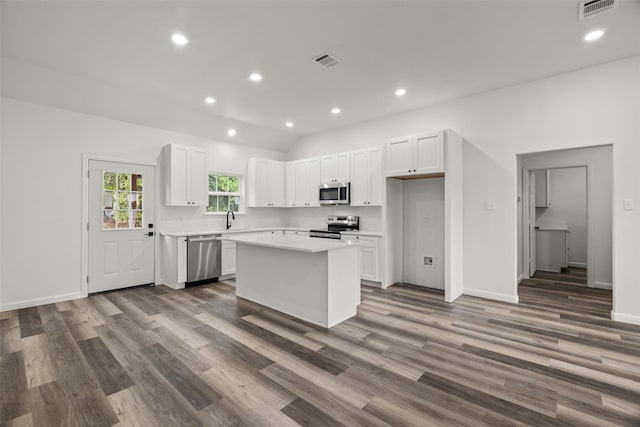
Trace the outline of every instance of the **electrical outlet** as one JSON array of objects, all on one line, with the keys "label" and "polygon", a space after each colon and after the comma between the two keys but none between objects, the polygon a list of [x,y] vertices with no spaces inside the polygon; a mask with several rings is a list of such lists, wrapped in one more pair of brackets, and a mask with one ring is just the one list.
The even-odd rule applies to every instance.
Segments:
[{"label": "electrical outlet", "polygon": [[424,224],[428,224],[428,217],[426,216],[423,217]]},{"label": "electrical outlet", "polygon": [[632,199],[624,199],[623,202],[623,209],[626,210],[634,210],[634,200]]},{"label": "electrical outlet", "polygon": [[494,201],[489,201],[485,202],[485,210],[488,211],[495,211],[496,209],[496,202]]},{"label": "electrical outlet", "polygon": [[424,266],[433,267],[434,265],[434,257],[432,256],[424,256],[423,259],[423,264]]}]

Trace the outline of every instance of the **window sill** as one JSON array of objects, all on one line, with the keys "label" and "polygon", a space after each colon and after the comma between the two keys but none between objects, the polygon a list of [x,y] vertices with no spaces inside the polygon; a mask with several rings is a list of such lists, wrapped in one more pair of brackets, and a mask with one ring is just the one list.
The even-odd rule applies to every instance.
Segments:
[{"label": "window sill", "polygon": [[[204,215],[209,216],[225,216],[228,214],[225,212],[206,212],[205,210]],[[233,212],[236,216],[239,215],[246,215],[246,212],[240,211],[242,212]]]}]

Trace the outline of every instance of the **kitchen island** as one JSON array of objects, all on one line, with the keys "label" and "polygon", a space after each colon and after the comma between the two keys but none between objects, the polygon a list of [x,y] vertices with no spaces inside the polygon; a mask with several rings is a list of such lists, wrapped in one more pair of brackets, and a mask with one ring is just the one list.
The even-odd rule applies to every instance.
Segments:
[{"label": "kitchen island", "polygon": [[253,235],[249,236],[232,236],[224,238],[237,243],[236,256],[236,296],[243,298],[317,325],[329,328],[355,315],[360,301],[359,249],[357,244],[351,244],[343,241],[290,235]]}]

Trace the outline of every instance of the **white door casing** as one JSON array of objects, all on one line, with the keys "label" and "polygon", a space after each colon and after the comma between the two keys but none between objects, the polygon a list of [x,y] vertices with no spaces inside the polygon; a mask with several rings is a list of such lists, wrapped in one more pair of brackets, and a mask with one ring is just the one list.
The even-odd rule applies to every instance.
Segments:
[{"label": "white door casing", "polygon": [[532,171],[529,172],[529,216],[528,214],[529,222],[529,277],[534,277],[537,268],[536,263],[536,202],[535,179],[535,173]]},{"label": "white door casing", "polygon": [[[88,293],[103,291],[151,283],[155,283],[155,237],[151,225],[155,225],[154,211],[155,205],[155,166],[120,162],[89,159],[88,164],[89,177],[88,188],[88,238],[87,271]],[[114,191],[104,191],[104,181],[105,173],[119,173],[118,178],[128,176],[130,180],[128,187],[123,185]],[[141,188],[132,188],[132,175],[142,177],[141,192],[135,191]],[[115,210],[121,211],[123,216],[116,215]],[[142,217],[135,220],[139,211]]]}]

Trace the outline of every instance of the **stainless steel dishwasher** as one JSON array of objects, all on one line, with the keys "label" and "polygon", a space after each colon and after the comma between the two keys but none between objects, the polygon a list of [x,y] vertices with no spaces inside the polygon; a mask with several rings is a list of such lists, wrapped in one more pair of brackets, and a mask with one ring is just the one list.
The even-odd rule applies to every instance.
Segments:
[{"label": "stainless steel dishwasher", "polygon": [[217,239],[221,235],[201,235],[187,237],[187,285],[198,284],[199,282],[212,281],[217,281],[220,274],[221,264],[221,241]]}]

